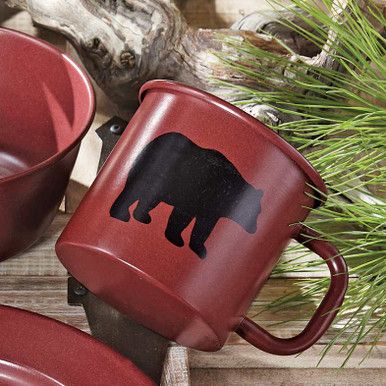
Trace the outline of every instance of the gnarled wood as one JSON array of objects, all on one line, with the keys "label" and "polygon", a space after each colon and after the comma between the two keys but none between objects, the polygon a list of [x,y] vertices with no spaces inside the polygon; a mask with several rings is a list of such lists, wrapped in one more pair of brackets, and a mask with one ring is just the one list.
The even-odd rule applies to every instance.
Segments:
[{"label": "gnarled wood", "polygon": [[[220,34],[239,39],[249,39],[255,45],[274,52],[285,54],[285,50],[272,38],[260,33],[227,29],[221,30],[197,29],[189,27],[184,18],[173,1],[161,0],[97,0],[58,0],[54,2],[42,0],[6,0],[8,5],[27,10],[35,23],[63,34],[73,44],[90,74],[104,91],[120,108],[121,113],[125,111],[127,100],[135,97],[142,83],[151,78],[169,78],[211,91],[227,99],[226,91],[213,86],[211,81],[214,76],[225,79],[236,79],[243,84],[243,79],[232,73],[221,65],[216,55],[231,49],[219,39]],[[237,56],[236,51],[229,54]]]},{"label": "gnarled wood", "polygon": [[[317,66],[331,67],[335,65],[330,51],[331,43],[338,39],[334,31],[330,31],[325,47],[321,52],[311,43],[280,23],[284,19],[289,19],[295,23],[306,26],[304,22],[298,17],[285,10],[259,14],[255,13],[244,18],[231,29],[198,29],[190,27],[177,7],[173,0],[58,0],[54,1],[38,0],[0,0],[13,7],[27,10],[35,23],[65,35],[74,46],[88,71],[102,89],[119,107],[121,115],[126,116],[128,99],[136,97],[139,88],[145,81],[155,78],[164,78],[177,80],[209,91],[229,101],[232,97],[229,90],[215,86],[211,81],[215,77],[251,86],[250,81],[221,64],[216,54],[225,53],[236,61],[239,56],[237,50],[230,48],[220,36],[225,36],[240,40],[248,39],[253,44],[266,50],[285,55],[289,54],[271,35],[273,34],[285,42],[295,53],[293,60],[301,60]],[[276,124],[290,118],[263,104],[244,107],[250,114],[271,124]],[[340,16],[345,7],[345,1],[335,0],[333,8],[333,17],[344,20]]]}]

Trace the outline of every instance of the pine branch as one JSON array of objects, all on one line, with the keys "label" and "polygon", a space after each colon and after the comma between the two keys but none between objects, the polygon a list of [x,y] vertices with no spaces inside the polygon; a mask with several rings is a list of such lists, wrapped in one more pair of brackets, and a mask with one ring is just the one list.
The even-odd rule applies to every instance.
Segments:
[{"label": "pine branch", "polygon": [[[374,343],[386,332],[386,268],[384,263],[386,240],[386,165],[384,157],[386,153],[386,41],[384,32],[386,28],[386,15],[373,1],[337,0],[322,0],[324,7],[331,10],[328,14],[313,1],[292,0],[287,12],[294,12],[301,23],[282,20],[284,27],[307,39],[320,48],[321,53],[312,59],[303,57],[295,52],[282,41],[277,41],[287,49],[288,55],[278,55],[253,46],[249,43],[226,39],[226,43],[238,51],[242,58],[238,61],[230,61],[226,56],[222,57],[223,64],[253,80],[258,86],[252,87],[233,84],[234,91],[239,97],[237,104],[250,106],[264,104],[286,115],[291,115],[292,119],[273,128],[307,156],[310,161],[321,174],[329,187],[330,193],[326,204],[315,210],[305,224],[319,232],[325,238],[337,245],[348,262],[351,276],[356,276],[350,283],[346,299],[340,310],[333,329],[335,335],[322,354],[321,361],[335,343],[342,342],[347,356],[343,366],[360,343],[367,341]],[[270,310],[278,310],[300,304],[309,304],[326,291],[329,281],[325,279],[313,279],[300,284],[301,292],[283,296],[266,307]],[[278,265],[274,273],[305,272],[317,269],[324,262],[304,260],[308,252],[297,245],[292,251],[295,257]],[[261,65],[263,59],[268,66]]]}]

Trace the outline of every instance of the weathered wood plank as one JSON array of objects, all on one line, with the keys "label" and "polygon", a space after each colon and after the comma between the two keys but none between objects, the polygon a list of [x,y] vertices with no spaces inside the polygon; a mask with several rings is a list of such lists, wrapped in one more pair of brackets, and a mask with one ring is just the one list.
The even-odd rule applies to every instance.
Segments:
[{"label": "weathered wood plank", "polygon": [[191,369],[191,374],[192,386],[205,386],[210,385],[233,386],[253,386],[260,385],[269,386],[280,386],[284,385],[288,386],[321,385],[361,385],[384,386],[386,377],[386,369],[293,369],[245,369],[241,370],[233,369]]},{"label": "weathered wood plank", "polygon": [[165,368],[164,366],[162,385],[167,386],[190,386],[190,375],[188,359],[188,351],[186,348],[176,345],[172,345],[168,351]]},{"label": "weathered wood plank", "polygon": [[[219,351],[215,353],[206,353],[193,350],[189,350],[189,362],[191,368],[205,368],[209,369],[218,368],[234,368],[243,369],[254,368],[265,369],[269,368],[284,369],[297,368],[301,369],[306,368],[315,368],[318,363],[323,345],[315,345],[298,356],[278,356],[262,352],[250,345],[226,345]],[[346,368],[373,368],[384,369],[386,361],[386,345],[377,345],[368,359],[361,364],[360,363],[370,347],[367,345],[360,345],[346,364]],[[338,352],[343,348],[337,344],[324,359],[321,363],[318,368],[336,368],[340,366],[346,356],[346,352]]]},{"label": "weathered wood plank", "polygon": [[[72,325],[85,331],[89,331],[82,307],[69,307],[66,302],[66,277],[3,276],[0,286],[0,303],[16,306],[40,313]],[[311,355],[305,353],[298,358],[291,358],[290,363],[287,358],[279,358],[259,351],[246,344],[236,344],[243,342],[240,338],[233,334],[226,347],[218,353],[199,353],[194,351],[190,353],[192,366],[201,367],[271,367],[278,363],[283,364],[287,363],[287,367],[295,367],[301,364],[305,367],[313,367],[317,362],[319,353],[318,349]],[[165,369],[165,384],[184,384],[184,375],[187,371],[187,367],[183,370],[184,364],[187,358],[180,354],[179,347],[171,348],[170,356]],[[287,286],[290,280],[274,279],[267,284],[261,293],[260,301],[265,302],[289,290]],[[294,334],[302,327],[291,324],[269,329],[274,333],[283,336],[289,336]],[[337,357],[329,355],[327,364],[336,367],[343,359],[343,355]],[[275,314],[268,319],[259,321],[263,324],[269,319],[273,320],[279,315]],[[374,366],[374,360],[372,359],[364,364]],[[380,350],[377,346],[375,359],[376,361]],[[361,350],[357,360],[365,353]]]},{"label": "weathered wood plank", "polygon": [[268,0],[243,0],[239,1],[229,0],[179,0],[177,3],[190,25],[197,27],[208,28],[221,28],[228,27],[236,21],[248,14],[261,9],[265,9],[269,7]]},{"label": "weathered wood plank", "polygon": [[[0,303],[15,305],[19,307],[42,313],[54,318],[64,321],[73,325],[78,328],[88,331],[86,320],[80,319],[80,315],[84,318],[84,314],[81,308],[67,306],[66,301],[67,291],[66,293],[67,279],[66,275],[60,276],[24,276],[7,275],[1,277],[0,288]],[[276,314],[267,312],[259,315],[253,319],[262,326],[266,326],[269,331],[278,336],[285,337],[290,337],[297,333],[304,327],[306,320],[297,322],[295,321],[284,324],[277,324],[284,317],[281,313]],[[265,286],[261,303],[268,302],[271,298],[269,295],[271,288],[274,295],[277,290],[277,284],[285,288],[286,279],[276,279],[271,281]],[[249,345],[236,334],[231,334],[227,344],[236,345]],[[329,331],[318,343],[326,343],[335,331]],[[301,312],[298,308],[291,313],[284,315],[291,318],[298,317]],[[276,323],[273,327],[271,323]],[[252,307],[252,311],[256,309]]]},{"label": "weathered wood plank", "polygon": [[45,315],[71,325],[86,332],[89,332],[88,324],[82,307],[69,306],[67,303],[67,278],[64,276],[60,277],[18,276],[6,276],[1,278],[0,287],[0,304],[3,304],[20,308]]},{"label": "weathered wood plank", "polygon": [[69,219],[69,215],[59,214],[55,219],[45,234],[34,246],[23,253],[0,263],[0,276],[67,276],[67,271],[61,264],[55,254],[54,246],[56,241],[65,225]]}]

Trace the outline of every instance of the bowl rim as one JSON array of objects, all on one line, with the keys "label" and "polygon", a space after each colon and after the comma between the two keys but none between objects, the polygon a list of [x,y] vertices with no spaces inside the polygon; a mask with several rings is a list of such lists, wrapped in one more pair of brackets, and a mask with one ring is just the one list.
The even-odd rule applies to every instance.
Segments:
[{"label": "bowl rim", "polygon": [[[114,369],[114,374],[119,380],[128,379],[128,385],[154,385],[151,379],[140,370],[131,360],[92,336],[72,326],[46,316],[37,313],[7,305],[0,305],[0,336],[7,334],[10,337],[17,335],[17,342],[10,339],[6,342],[10,344],[0,348],[0,360],[21,366],[25,370],[32,369],[62,385],[73,384],[74,377],[71,373],[72,368],[84,360],[89,361],[96,361],[101,368],[102,373],[106,374]],[[89,373],[88,378],[96,383],[98,374]],[[21,340],[28,342],[23,348],[16,344]],[[79,344],[76,348],[71,344],[76,340]],[[53,361],[47,361],[47,356],[52,357]],[[54,360],[59,355],[59,363]],[[77,357],[73,355],[76,350]]]},{"label": "bowl rim", "polygon": [[174,81],[160,79],[157,79],[146,82],[140,89],[138,98],[141,104],[147,92],[158,89],[165,90],[171,92],[185,94],[203,100],[208,103],[216,106],[241,119],[244,123],[252,128],[257,134],[261,135],[275,146],[277,147],[300,168],[308,179],[314,186],[315,193],[318,198],[314,198],[314,208],[318,207],[326,200],[327,194],[327,188],[322,178],[318,172],[304,156],[295,148],[278,134],[262,122],[242,110],[234,105],[208,92]]},{"label": "bowl rim", "polygon": [[65,156],[75,148],[81,141],[86,134],[92,123],[95,115],[96,107],[95,91],[94,90],[90,79],[86,71],[67,55],[51,44],[39,38],[8,28],[0,27],[0,38],[2,34],[16,36],[30,42],[35,45],[39,46],[43,49],[49,51],[54,55],[61,58],[70,64],[74,71],[78,73],[84,84],[88,96],[89,106],[87,113],[85,115],[83,128],[73,141],[66,147],[40,162],[31,166],[26,169],[4,177],[0,177],[0,184],[22,178],[38,172],[45,168],[54,164]]}]

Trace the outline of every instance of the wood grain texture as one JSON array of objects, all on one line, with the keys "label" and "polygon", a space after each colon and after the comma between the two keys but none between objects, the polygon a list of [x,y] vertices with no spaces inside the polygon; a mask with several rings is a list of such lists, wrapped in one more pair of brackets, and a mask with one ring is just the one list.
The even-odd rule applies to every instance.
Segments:
[{"label": "wood grain texture", "polygon": [[254,32],[231,29],[214,30],[210,29],[197,29],[189,26],[180,11],[172,1],[158,0],[123,0],[94,2],[89,0],[59,0],[52,2],[41,0],[6,0],[7,4],[18,9],[27,10],[36,24],[64,35],[74,46],[91,76],[118,107],[122,114],[126,113],[128,95],[136,97],[139,87],[147,80],[157,78],[173,79],[226,96],[219,87],[214,87],[210,81],[213,75],[226,79],[234,78],[241,82],[243,77],[220,65],[218,58],[214,53],[228,51],[237,56],[237,52],[217,37],[219,32],[227,36],[243,40],[248,39],[255,45],[284,55],[288,52],[270,36]]},{"label": "wood grain texture", "polygon": [[[201,28],[224,28],[229,27],[236,21],[244,16],[256,11],[269,8],[269,0],[242,0],[238,1],[232,0],[180,0],[176,2],[187,20],[188,24],[194,27]],[[289,2],[283,0],[283,4]]]},{"label": "wood grain texture", "polygon": [[54,245],[62,230],[69,219],[69,215],[58,215],[55,219],[42,238],[32,247],[20,255],[16,256],[5,261],[0,264],[0,276],[3,283],[4,279],[3,276],[62,276],[60,277],[66,276],[67,272],[57,259],[54,250]]},{"label": "wood grain texture", "polygon": [[[72,43],[89,73],[119,110],[122,117],[127,118],[127,102],[129,98],[135,98],[141,85],[148,80],[156,78],[173,79],[210,92],[226,100],[233,101],[241,96],[234,93],[234,89],[212,82],[213,78],[223,79],[245,86],[255,85],[258,89],[266,90],[258,82],[228,66],[224,66],[219,57],[225,53],[235,61],[243,55],[232,45],[227,44],[224,37],[241,41],[247,41],[258,48],[284,56],[289,56],[288,50],[283,45],[288,46],[305,60],[318,66],[329,67],[330,61],[324,60],[323,52],[319,55],[313,44],[307,43],[302,35],[283,27],[282,20],[290,19],[293,23],[302,25],[302,18],[296,15],[292,16],[280,9],[273,11],[269,17],[260,14],[258,28],[238,28],[238,24],[233,24],[231,28],[197,28],[189,25],[180,10],[172,0],[124,0],[97,2],[89,0],[59,0],[52,2],[41,0],[5,0],[8,5],[28,11],[36,24],[62,34]],[[264,104],[255,102],[241,107],[255,117],[269,124],[275,124],[292,119],[291,115]],[[273,73],[281,72],[286,73],[286,65],[279,69],[276,64],[262,59],[261,65],[272,69]],[[220,15],[216,19],[218,2],[208,4],[213,19],[221,20]],[[267,3],[263,2],[259,7],[250,10],[262,9]],[[202,2],[198,4],[199,9],[206,8]],[[279,44],[274,36],[280,38],[284,44]],[[180,5],[187,6],[188,2],[180,1]],[[264,30],[269,26],[269,32]],[[216,24],[222,24],[219,20]]]},{"label": "wood grain texture", "polygon": [[183,386],[188,386],[191,384],[190,379],[190,374],[188,356],[188,349],[177,345],[173,345],[169,350],[167,355],[166,364],[164,368],[163,377],[162,381],[164,385]]},{"label": "wood grain texture", "polygon": [[254,386],[258,385],[271,386],[315,386],[326,385],[343,386],[360,385],[385,386],[386,371],[382,369],[300,369],[244,369],[242,372],[236,369],[226,369],[222,370],[216,369],[207,370],[203,369],[192,369],[191,374],[192,386],[206,386],[210,385],[233,386]]},{"label": "wood grain texture", "polygon": [[[191,368],[205,368],[210,369],[214,368],[223,369],[229,368],[240,369],[256,368],[263,369],[271,368],[294,369],[298,369],[315,368],[320,358],[321,351],[325,346],[321,344],[315,345],[299,355],[285,356],[279,356],[268,354],[258,350],[250,345],[244,344],[226,345],[219,351],[215,353],[205,353],[194,350],[189,350],[189,362]],[[370,347],[366,345],[362,345],[356,350],[351,358],[347,363],[346,368],[368,369],[384,369],[386,361],[386,347],[383,343],[375,347],[370,358],[361,364],[360,363]],[[318,368],[338,368],[341,364],[346,355],[345,351],[341,352],[342,346],[336,345],[320,364]]]}]

